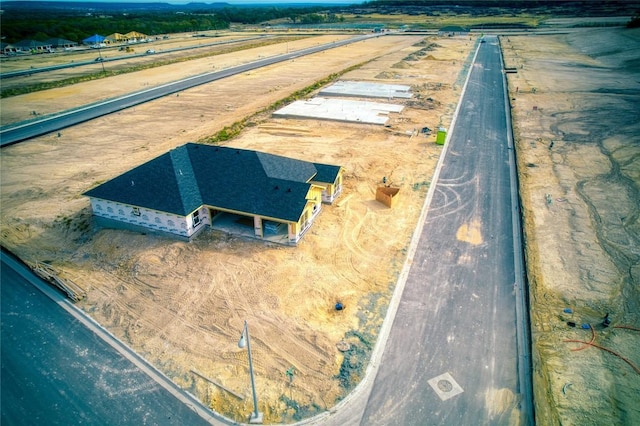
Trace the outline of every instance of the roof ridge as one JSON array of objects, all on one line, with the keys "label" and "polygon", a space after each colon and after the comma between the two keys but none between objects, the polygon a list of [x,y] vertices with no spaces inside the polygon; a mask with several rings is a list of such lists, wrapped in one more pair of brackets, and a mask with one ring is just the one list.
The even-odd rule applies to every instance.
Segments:
[{"label": "roof ridge", "polygon": [[174,149],[169,152],[171,161],[175,175],[182,205],[185,212],[190,212],[201,206],[203,202],[199,186],[195,174],[189,153],[186,145],[182,145]]}]

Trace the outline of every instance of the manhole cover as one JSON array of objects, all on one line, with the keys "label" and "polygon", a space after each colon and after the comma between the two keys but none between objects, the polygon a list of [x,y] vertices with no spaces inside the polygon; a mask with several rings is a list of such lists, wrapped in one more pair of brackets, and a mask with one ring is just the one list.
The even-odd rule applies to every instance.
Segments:
[{"label": "manhole cover", "polygon": [[441,379],[443,380],[439,380],[437,384],[438,388],[443,392],[448,392],[452,391],[453,387],[453,386],[450,381],[449,381],[445,379]]},{"label": "manhole cover", "polygon": [[449,373],[445,373],[441,375],[428,380],[429,385],[432,387],[440,399],[444,401],[463,392],[462,388],[453,378]]}]

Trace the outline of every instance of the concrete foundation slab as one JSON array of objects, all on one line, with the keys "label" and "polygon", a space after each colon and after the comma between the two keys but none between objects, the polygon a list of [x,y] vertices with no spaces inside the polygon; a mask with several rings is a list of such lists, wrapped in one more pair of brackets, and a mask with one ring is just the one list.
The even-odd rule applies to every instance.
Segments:
[{"label": "concrete foundation slab", "polygon": [[405,107],[401,105],[362,101],[335,99],[330,99],[317,97],[306,101],[297,101],[273,113],[273,116],[280,117],[311,118],[320,119],[383,125],[387,123],[390,113],[400,113]]},{"label": "concrete foundation slab", "polygon": [[320,91],[320,96],[342,96],[361,97],[384,98],[390,99],[397,98],[412,98],[411,87],[407,85],[387,84],[353,81],[339,81],[334,84]]}]

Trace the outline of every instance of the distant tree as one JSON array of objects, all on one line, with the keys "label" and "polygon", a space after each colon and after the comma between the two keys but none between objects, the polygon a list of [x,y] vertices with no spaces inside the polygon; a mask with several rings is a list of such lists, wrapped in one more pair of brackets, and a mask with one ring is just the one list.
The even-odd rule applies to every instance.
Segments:
[{"label": "distant tree", "polygon": [[34,40],[40,41],[44,41],[52,37],[43,32],[38,32],[31,37]]},{"label": "distant tree", "polygon": [[640,12],[637,12],[635,16],[627,23],[626,27],[629,28],[639,28],[640,26]]},{"label": "distant tree", "polygon": [[81,40],[81,38],[74,32],[67,32],[60,35],[60,38],[64,38],[71,41],[78,42],[78,44]]},{"label": "distant tree", "polygon": [[311,14],[306,14],[301,16],[299,21],[303,24],[317,24],[321,23],[325,21],[325,17],[322,15],[315,13],[309,13]]},{"label": "distant tree", "polygon": [[[7,6],[3,4],[2,25],[0,31],[7,41],[14,42],[24,39],[33,39],[39,33],[61,38],[77,41],[94,34],[107,35],[117,32],[122,33],[137,31],[151,36],[161,34],[196,31],[216,30],[229,28],[230,23],[248,24],[253,25],[277,19],[287,19],[294,23],[320,23],[326,20],[326,15],[319,13],[327,10],[327,6],[291,7],[274,6],[252,7],[215,6],[206,4],[174,5],[158,3],[156,10],[135,8],[126,2],[118,3],[106,2],[91,4],[91,13],[82,8],[50,7],[56,2],[9,2]],[[330,11],[331,19],[344,20]],[[122,10],[122,5],[126,5],[126,12]]]}]

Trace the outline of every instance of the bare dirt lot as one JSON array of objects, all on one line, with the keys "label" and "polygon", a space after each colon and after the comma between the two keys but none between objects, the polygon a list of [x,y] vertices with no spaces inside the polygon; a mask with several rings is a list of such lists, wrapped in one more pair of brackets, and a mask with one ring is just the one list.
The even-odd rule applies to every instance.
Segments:
[{"label": "bare dirt lot", "polygon": [[[80,307],[181,385],[220,412],[243,421],[251,410],[246,352],[236,347],[245,318],[249,321],[260,406],[268,422],[291,421],[333,406],[359,379],[394,286],[440,152],[432,137],[408,136],[415,128],[448,125],[459,96],[458,78],[474,42],[466,38],[427,38],[386,36],[227,79],[62,131],[2,149],[2,244],[27,261],[49,261],[62,276],[73,280],[88,292]],[[588,29],[568,34],[501,38],[507,67],[518,70],[508,75],[519,164],[531,294],[536,412],[539,424],[640,424],[639,393],[640,300],[639,296],[640,117],[640,34],[638,30]],[[391,128],[323,121],[273,119],[266,115],[254,117],[243,133],[228,145],[342,165],[346,171],[343,195],[332,205],[326,207],[298,247],[290,248],[208,231],[189,244],[157,236],[94,228],[87,199],[79,195],[99,183],[186,142],[199,140],[328,75],[358,64],[364,64],[341,78],[408,84],[423,98],[393,119]],[[53,112],[112,96],[111,87],[122,93],[211,69],[212,59],[199,60],[0,101],[3,124],[28,118],[31,110]],[[397,204],[390,210],[375,201],[375,189],[383,176],[401,189]],[[260,49],[216,57],[216,63],[236,64],[270,53]],[[277,53],[332,39],[326,36],[269,47]],[[421,55],[410,55],[433,43],[439,46]],[[606,329],[600,325],[608,312],[613,323]],[[204,381],[191,369],[232,391]],[[347,306],[342,312],[332,309],[338,300]],[[601,348],[564,340],[592,341]],[[594,324],[594,332],[581,328],[582,324]]]},{"label": "bare dirt lot", "polygon": [[[513,108],[525,225],[528,273],[530,284],[536,412],[538,423],[572,425],[595,424],[640,424],[640,364],[640,234],[640,69],[640,30],[592,29],[569,34],[550,36],[511,37],[501,39],[507,66],[517,68],[517,73],[508,75]],[[602,324],[607,312],[612,323],[606,329]],[[588,345],[567,340],[593,342]]]},{"label": "bare dirt lot", "polygon": [[[267,422],[290,421],[330,408],[359,381],[399,273],[441,150],[433,137],[413,133],[423,127],[448,126],[460,94],[459,77],[476,41],[468,38],[435,38],[386,36],[250,72],[131,109],[2,150],[2,244],[28,262],[47,261],[62,276],[85,288],[88,297],[77,305],[161,369],[178,384],[191,391],[217,411],[242,421],[251,410],[246,351],[236,346],[245,318],[249,322],[259,404]],[[94,227],[85,191],[180,144],[199,140],[327,76],[358,64],[362,65],[341,78],[412,85],[416,96],[401,114],[393,116],[389,127],[308,120],[273,119],[267,114],[254,116],[245,131],[228,145],[343,166],[345,170],[343,195],[332,205],[326,207],[298,247],[285,247],[208,231],[189,244],[166,238]],[[210,58],[2,100],[3,122],[25,119],[33,109],[47,113],[74,107],[112,95],[110,87],[125,92],[211,69]],[[216,57],[216,63],[236,64],[263,55],[282,53],[282,44]],[[375,191],[383,178],[401,190],[392,210],[375,201]],[[298,49],[313,44],[330,42],[341,36],[326,36],[289,42],[286,49]],[[340,312],[333,309],[339,300],[346,308]],[[218,384],[211,384],[197,375],[195,371]]]}]

